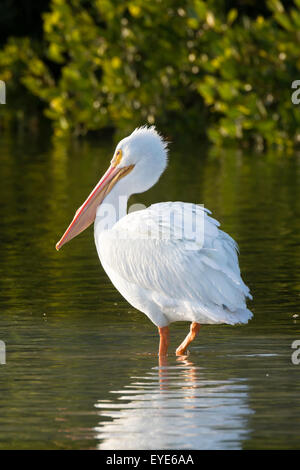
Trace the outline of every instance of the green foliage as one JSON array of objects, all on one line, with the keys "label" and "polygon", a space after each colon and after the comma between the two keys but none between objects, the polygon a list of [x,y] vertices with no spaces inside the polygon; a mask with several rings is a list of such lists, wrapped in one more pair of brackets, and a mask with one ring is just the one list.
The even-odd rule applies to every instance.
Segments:
[{"label": "green foliage", "polygon": [[127,130],[144,123],[157,123],[170,129],[187,129],[195,134],[207,134],[210,140],[219,145],[240,142],[244,144],[254,143],[263,149],[264,144],[291,147],[300,142],[300,109],[291,102],[291,82],[300,78],[300,1],[295,0],[294,6],[287,11],[279,0],[269,0],[267,4],[270,11],[268,18],[261,16],[251,19],[234,9],[227,11],[222,0],[96,0],[89,2],[82,0],[51,0],[51,10],[43,15],[44,27],[44,42],[38,46],[27,40],[10,40],[0,54],[0,78],[12,87],[20,84],[45,104],[45,115],[53,121],[55,135],[81,134],[110,126]]}]

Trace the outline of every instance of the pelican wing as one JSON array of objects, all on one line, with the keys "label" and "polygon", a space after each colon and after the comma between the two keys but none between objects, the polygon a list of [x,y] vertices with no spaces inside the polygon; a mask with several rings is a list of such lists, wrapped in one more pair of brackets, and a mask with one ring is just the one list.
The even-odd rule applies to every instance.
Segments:
[{"label": "pelican wing", "polygon": [[245,297],[251,298],[249,290],[241,278],[237,254],[237,244],[230,236],[218,228],[220,224],[209,215],[209,211],[198,205],[179,202],[155,204],[144,210],[131,213],[124,217],[108,232],[103,232],[98,244],[105,244],[105,248],[101,253],[101,262],[119,277],[147,292],[151,299],[165,314],[177,319],[184,319],[184,312],[189,311],[195,320],[200,318],[207,323],[246,323],[253,314],[246,307]]}]

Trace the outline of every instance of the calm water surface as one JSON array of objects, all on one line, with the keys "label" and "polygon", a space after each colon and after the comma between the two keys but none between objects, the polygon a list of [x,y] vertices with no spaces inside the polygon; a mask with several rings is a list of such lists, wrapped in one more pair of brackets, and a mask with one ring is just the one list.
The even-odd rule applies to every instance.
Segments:
[{"label": "calm water surface", "polygon": [[[144,315],[134,310],[113,287],[99,263],[93,239],[93,229],[88,230],[57,253],[54,247],[76,210],[99,179],[110,160],[113,143],[109,141],[101,144],[83,142],[68,149],[61,147],[54,148],[42,141],[0,137],[0,195],[1,217],[0,244],[0,339],[6,343],[6,364],[0,365],[0,449],[215,449],[300,448],[300,365],[292,365],[292,341],[300,340],[299,283],[299,156],[273,155],[257,155],[229,150],[218,155],[216,151],[205,152],[198,143],[173,147],[168,170],[157,185],[146,193],[133,197],[131,202],[149,204],[160,201],[179,200],[203,203],[239,243],[241,253],[240,262],[244,279],[251,289],[254,299],[249,305],[255,316],[248,326],[204,326],[187,359],[177,358],[172,354],[160,364],[157,357],[158,337],[156,329]],[[171,326],[171,354],[188,332],[188,323],[176,323]]]}]

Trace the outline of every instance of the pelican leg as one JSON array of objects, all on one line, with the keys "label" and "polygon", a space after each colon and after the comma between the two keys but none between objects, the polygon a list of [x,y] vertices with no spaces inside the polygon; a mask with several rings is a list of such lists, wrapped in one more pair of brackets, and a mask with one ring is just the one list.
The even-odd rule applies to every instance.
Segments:
[{"label": "pelican leg", "polygon": [[167,354],[168,347],[169,343],[169,327],[167,326],[165,327],[160,327],[158,328],[160,337],[159,352],[159,356],[166,356]]},{"label": "pelican leg", "polygon": [[186,353],[187,348],[191,342],[195,339],[199,332],[201,326],[200,324],[196,322],[192,322],[190,327],[190,331],[188,335],[187,335],[185,339],[176,350],[176,355],[178,356],[185,355]]}]

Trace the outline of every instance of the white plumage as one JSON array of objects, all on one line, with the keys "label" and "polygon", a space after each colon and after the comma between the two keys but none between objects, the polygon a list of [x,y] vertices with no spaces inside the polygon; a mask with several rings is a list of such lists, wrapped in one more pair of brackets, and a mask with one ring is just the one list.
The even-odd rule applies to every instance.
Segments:
[{"label": "white plumage", "polygon": [[[178,211],[180,216],[187,204],[180,202],[155,204],[144,210],[131,213],[122,218],[108,231],[97,232],[97,218],[95,225],[95,239],[100,260],[106,272],[115,286],[126,299],[130,303],[136,308],[146,314],[155,325],[163,327],[174,321],[194,321],[202,324],[225,323],[231,324],[247,322],[253,314],[246,308],[245,297],[251,298],[248,288],[241,279],[237,255],[237,245],[230,236],[218,228],[219,223],[208,215],[202,206],[192,205],[197,212],[204,212],[204,245],[193,249],[188,245],[196,241],[172,238],[173,227],[168,226],[171,219],[170,214]],[[159,231],[159,226],[169,234],[171,231],[171,238],[164,239],[160,231],[161,238],[150,238],[148,227],[156,235]]]},{"label": "white plumage", "polygon": [[177,354],[183,354],[187,347],[197,334],[201,324],[228,323],[247,323],[252,316],[246,305],[246,298],[251,298],[249,290],[241,278],[237,254],[237,245],[233,239],[219,228],[219,223],[209,215],[211,212],[199,205],[180,202],[171,202],[155,204],[146,209],[126,214],[127,202],[131,194],[143,192],[155,184],[167,166],[167,144],[153,127],[143,127],[136,130],[117,145],[110,167],[85,202],[76,213],[74,219],[57,245],[57,249],[78,234],[94,221],[95,240],[99,257],[106,272],[115,286],[129,303],[148,316],[159,329],[161,337],[160,354],[166,354],[168,343],[168,324],[177,321],[192,321],[191,331],[187,338],[177,350]]}]

